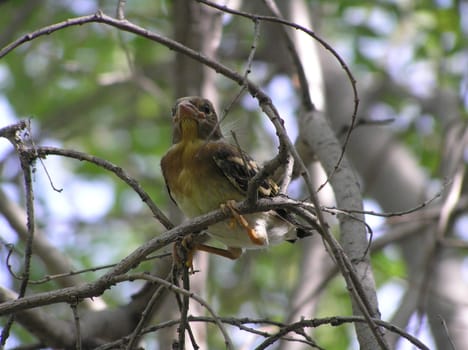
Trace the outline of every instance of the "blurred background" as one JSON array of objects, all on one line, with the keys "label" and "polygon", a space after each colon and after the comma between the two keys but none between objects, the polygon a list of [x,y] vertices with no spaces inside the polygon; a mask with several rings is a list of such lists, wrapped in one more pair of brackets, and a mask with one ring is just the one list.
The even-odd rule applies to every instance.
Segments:
[{"label": "blurred background", "polygon": [[[366,215],[376,244],[372,257],[382,317],[408,331],[435,349],[468,348],[468,228],[466,172],[468,135],[467,127],[468,85],[468,2],[451,0],[324,1],[296,0],[279,4],[286,19],[312,29],[343,58],[356,79],[360,100],[358,126],[351,138],[347,153],[359,177],[367,211],[396,213],[420,206],[441,191],[440,197],[422,209],[405,215],[386,217]],[[171,108],[178,96],[201,95],[212,99],[223,118],[222,127],[227,136],[234,130],[242,146],[261,163],[275,156],[277,141],[272,125],[252,98],[245,93],[224,113],[241,89],[237,84],[153,41],[98,23],[67,28],[24,44],[0,59],[0,128],[26,118],[31,120],[31,137],[37,145],[64,147],[97,156],[124,168],[150,195],[154,202],[176,223],[183,219],[167,195],[158,162],[171,144]],[[34,192],[37,229],[48,244],[67,258],[74,271],[118,262],[140,245],[164,230],[134,191],[110,173],[91,164],[53,155],[34,165]],[[296,244],[283,244],[266,251],[249,251],[235,262],[218,257],[201,256],[196,263],[201,281],[198,291],[222,316],[264,318],[288,322],[303,316],[307,318],[351,315],[349,297],[340,275],[335,275],[319,238]],[[277,25],[261,23],[258,39],[251,20],[218,12],[192,1],[126,0],[125,15],[129,21],[191,47],[243,74],[253,42],[258,41],[248,76],[268,93],[285,121],[289,136],[294,142],[300,133],[297,124],[301,104],[295,71]],[[307,60],[302,62],[310,77],[312,99],[318,108],[325,111],[339,139],[343,141],[354,108],[351,83],[334,57],[310,37],[291,32]],[[0,139],[0,286],[14,290],[19,286],[6,267],[9,243],[15,247],[10,259],[13,271],[21,273],[25,240],[14,223],[15,217],[24,219],[24,186],[18,158],[9,141]],[[71,18],[95,13],[99,9],[114,17],[118,1],[69,0],[0,1],[0,48],[34,30]],[[323,349],[357,349],[351,326],[317,328],[312,337]],[[143,283],[124,283],[105,293],[93,308],[110,308],[125,304]],[[247,12],[272,15],[262,1],[227,1],[227,6]],[[34,336],[16,323],[6,345],[10,348],[35,342]],[[40,279],[53,272],[42,254],[33,255],[32,279]],[[260,342],[255,336],[232,330],[237,348],[250,349]],[[144,339],[148,349],[166,349],[163,339],[153,335]],[[29,286],[30,293],[56,289],[61,284],[55,281]],[[223,339],[215,332],[206,333],[206,345],[212,348],[220,347]],[[302,198],[302,182],[296,179],[289,190],[292,197]],[[93,281],[103,271],[91,271],[80,275],[81,281]],[[329,189],[320,193],[323,205],[334,206]],[[50,307],[60,317],[71,319],[69,308]],[[316,162],[309,163],[318,185],[323,182]],[[305,345],[277,343],[276,349],[301,349]],[[397,349],[412,349],[407,342],[392,340]],[[151,270],[151,262],[139,267],[141,271]]]}]

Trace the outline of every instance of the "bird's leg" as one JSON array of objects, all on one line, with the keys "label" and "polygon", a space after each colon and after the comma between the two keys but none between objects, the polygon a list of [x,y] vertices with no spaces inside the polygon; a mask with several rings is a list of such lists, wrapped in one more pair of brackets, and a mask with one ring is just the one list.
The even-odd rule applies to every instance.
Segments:
[{"label": "bird's leg", "polygon": [[232,214],[233,218],[230,225],[235,225],[236,221],[241,227],[245,228],[248,235],[252,243],[258,245],[265,245],[265,239],[259,236],[254,228],[250,227],[247,221],[235,208],[235,200],[228,200],[226,203],[221,205],[221,209],[227,213]]},{"label": "bird's leg", "polygon": [[241,255],[242,254],[242,250],[241,248],[233,247],[228,247],[227,249],[223,249],[210,246],[203,244],[197,244],[195,249],[217,255],[234,260],[238,259]]},{"label": "bird's leg", "polygon": [[195,273],[193,266],[193,261],[194,255],[197,250],[206,252],[217,255],[234,260],[240,257],[242,253],[242,249],[234,247],[229,247],[225,249],[218,248],[196,242],[192,234],[189,234],[184,237],[181,242],[175,244],[173,252],[174,259],[177,264],[181,265],[182,261],[188,269],[191,274]]},{"label": "bird's leg", "polygon": [[175,242],[173,248],[173,259],[177,266],[185,265],[189,270],[192,275],[194,273],[193,264],[193,258],[195,252],[193,248],[194,243],[194,239],[192,234],[188,234],[180,241]]}]

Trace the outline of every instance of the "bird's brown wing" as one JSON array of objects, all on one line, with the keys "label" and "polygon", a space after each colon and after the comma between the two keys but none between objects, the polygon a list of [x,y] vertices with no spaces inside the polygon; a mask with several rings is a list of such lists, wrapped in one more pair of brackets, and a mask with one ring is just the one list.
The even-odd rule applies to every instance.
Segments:
[{"label": "bird's brown wing", "polygon": [[[246,194],[248,187],[249,181],[258,173],[259,169],[257,164],[249,155],[235,147],[227,144],[226,146],[217,148],[216,152],[213,153],[213,158],[218,167],[224,175],[242,194]],[[283,220],[296,227],[297,237],[300,238],[308,236],[312,234],[312,230],[310,226],[305,226],[298,222],[294,214],[285,209],[279,209],[271,212],[270,215],[274,215]],[[279,187],[272,179],[265,179],[258,189],[260,197],[271,197],[279,195]]]},{"label": "bird's brown wing", "polygon": [[[230,181],[233,186],[239,190],[242,194],[246,194],[248,187],[249,181],[258,173],[259,169],[255,161],[246,153],[233,146],[227,144],[222,147],[219,147],[213,155],[213,158],[216,164],[226,178]],[[279,188],[277,184],[270,179],[266,179],[261,184],[258,190],[260,197],[271,197],[277,195],[279,192]]]}]

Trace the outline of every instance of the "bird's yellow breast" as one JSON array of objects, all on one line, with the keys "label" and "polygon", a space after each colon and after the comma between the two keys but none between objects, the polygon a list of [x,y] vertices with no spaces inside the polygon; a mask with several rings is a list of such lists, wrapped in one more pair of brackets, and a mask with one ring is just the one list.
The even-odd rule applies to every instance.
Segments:
[{"label": "bird's yellow breast", "polygon": [[193,139],[180,142],[172,146],[161,162],[164,176],[168,187],[172,196],[185,215],[192,217],[200,215],[219,208],[219,206],[229,200],[234,200],[238,201],[242,199],[241,195],[228,180],[217,166],[212,156],[216,147],[216,143],[211,143],[198,139]]}]

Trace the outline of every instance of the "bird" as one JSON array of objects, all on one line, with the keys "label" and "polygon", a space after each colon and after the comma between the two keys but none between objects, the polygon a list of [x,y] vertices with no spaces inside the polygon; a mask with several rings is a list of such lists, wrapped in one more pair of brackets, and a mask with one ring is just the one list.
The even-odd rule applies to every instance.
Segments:
[{"label": "bird", "polygon": [[[249,182],[259,171],[259,165],[237,145],[230,144],[223,135],[213,104],[207,99],[197,96],[188,96],[177,99],[172,111],[172,121],[173,127],[172,144],[161,160],[161,169],[170,197],[189,219],[223,207],[233,217],[207,227],[208,235],[223,244],[226,248],[220,248],[203,243],[187,244],[192,251],[200,250],[225,257],[233,260],[239,258],[245,249],[265,248],[286,241],[291,241],[311,235],[310,228],[299,223],[294,216],[285,209],[241,215],[234,209],[234,203],[242,201],[246,199]],[[270,198],[280,195],[279,187],[270,177],[260,184],[258,191],[258,198]]]}]

